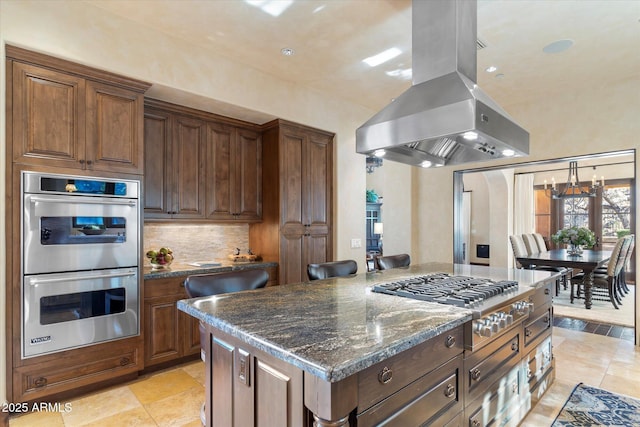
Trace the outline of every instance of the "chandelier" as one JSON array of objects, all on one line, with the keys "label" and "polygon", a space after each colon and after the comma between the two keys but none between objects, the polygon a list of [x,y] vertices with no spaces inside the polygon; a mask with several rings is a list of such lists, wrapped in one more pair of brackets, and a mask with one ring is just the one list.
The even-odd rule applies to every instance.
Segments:
[{"label": "chandelier", "polygon": [[376,168],[382,166],[383,160],[381,157],[373,156],[368,156],[366,159],[366,169],[367,173],[373,173],[375,169]]},{"label": "chandelier", "polygon": [[586,186],[581,184],[578,175],[578,166],[577,161],[569,161],[569,170],[567,182],[562,191],[557,191],[555,179],[552,176],[551,188],[549,193],[548,188],[547,180],[544,180],[544,187],[545,193],[553,199],[575,198],[586,197],[596,197],[598,188],[604,187],[604,176],[601,177],[600,181],[596,180],[596,175],[594,174],[591,181],[591,185],[585,190]]}]

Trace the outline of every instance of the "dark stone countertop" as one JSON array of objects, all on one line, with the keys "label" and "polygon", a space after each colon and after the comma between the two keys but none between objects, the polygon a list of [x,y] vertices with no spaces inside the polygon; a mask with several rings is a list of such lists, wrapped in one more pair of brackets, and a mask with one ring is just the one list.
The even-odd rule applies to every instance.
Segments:
[{"label": "dark stone countertop", "polygon": [[472,319],[471,310],[371,292],[374,283],[436,271],[501,280],[517,280],[523,292],[547,281],[553,275],[547,272],[445,264],[425,264],[411,267],[355,275],[350,277],[271,287],[259,290],[179,301],[178,308],[212,326],[280,359],[292,364],[326,381],[336,382],[403,351],[454,328]]},{"label": "dark stone countertop", "polygon": [[225,260],[214,260],[221,265],[212,267],[203,267],[191,265],[187,263],[173,262],[169,269],[163,269],[153,270],[150,265],[145,264],[143,268],[144,280],[176,277],[184,277],[195,274],[215,273],[242,269],[261,268],[277,267],[279,263],[262,261],[250,262],[236,262]]}]

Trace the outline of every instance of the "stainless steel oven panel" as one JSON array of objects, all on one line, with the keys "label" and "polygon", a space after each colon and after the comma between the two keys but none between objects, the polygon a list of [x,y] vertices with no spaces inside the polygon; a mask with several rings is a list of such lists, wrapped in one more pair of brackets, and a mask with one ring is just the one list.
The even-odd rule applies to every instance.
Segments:
[{"label": "stainless steel oven panel", "polygon": [[[139,299],[138,284],[139,272],[136,268],[130,268],[70,273],[57,273],[24,277],[23,289],[22,357],[26,358],[84,346],[111,340],[139,335]],[[43,310],[41,302],[45,300],[53,300],[54,304]],[[76,306],[64,300],[76,295]],[[123,298],[113,298],[110,293],[123,294]],[[101,294],[103,298],[91,300],[91,295]],[[59,320],[51,318],[59,315]],[[104,314],[110,312],[118,312],[113,314]],[[87,310],[82,309],[86,304]],[[59,305],[55,303],[59,299]]]},{"label": "stainless steel oven panel", "polygon": [[[139,199],[139,181],[107,178],[70,175],[51,174],[27,171],[23,171],[23,193],[56,194],[65,194],[90,195],[103,196],[99,194],[82,193],[82,189],[79,189],[74,186],[70,188],[63,184],[66,182],[72,183],[76,181],[90,182],[99,183],[97,182],[107,183],[118,186],[122,191],[117,194],[108,195],[107,197],[116,197]],[[64,182],[58,188],[45,185],[44,180],[56,180]]]},{"label": "stainless steel oven panel", "polygon": [[[139,255],[138,237],[139,213],[138,200],[132,199],[44,194],[25,194],[23,198],[23,248],[24,252],[23,263],[23,275],[33,274],[137,266]],[[83,217],[124,218],[125,228],[106,228],[106,233],[99,235],[86,235],[78,228],[73,228],[72,219]],[[42,233],[49,233],[57,239],[55,244],[44,244],[48,238]],[[59,223],[49,226],[42,225],[44,220],[59,219]]]}]

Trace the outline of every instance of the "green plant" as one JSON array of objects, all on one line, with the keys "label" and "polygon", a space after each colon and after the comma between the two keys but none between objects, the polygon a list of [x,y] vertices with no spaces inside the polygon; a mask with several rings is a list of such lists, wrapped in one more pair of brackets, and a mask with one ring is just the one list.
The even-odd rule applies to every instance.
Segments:
[{"label": "green plant", "polygon": [[563,229],[551,236],[552,241],[558,244],[580,245],[586,247],[593,247],[596,243],[595,235],[592,231],[585,227],[580,227],[574,226],[572,227]]},{"label": "green plant", "polygon": [[374,203],[378,202],[379,196],[375,191],[376,190],[370,189],[372,190],[366,190],[366,201],[369,202]]},{"label": "green plant", "polygon": [[620,229],[622,230],[617,230],[616,233],[618,239],[623,237],[624,236],[631,234],[631,231],[628,229]]}]

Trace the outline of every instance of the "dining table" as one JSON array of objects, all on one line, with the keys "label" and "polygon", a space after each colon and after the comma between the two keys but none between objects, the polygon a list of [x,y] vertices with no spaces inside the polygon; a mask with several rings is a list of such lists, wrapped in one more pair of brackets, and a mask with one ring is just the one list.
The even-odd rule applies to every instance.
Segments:
[{"label": "dining table", "polygon": [[524,257],[516,257],[517,261],[525,268],[535,269],[537,267],[562,267],[582,270],[584,274],[583,284],[584,288],[584,303],[586,309],[591,309],[592,303],[593,274],[594,270],[605,265],[611,257],[612,252],[604,250],[584,250],[579,254],[569,254],[568,249],[552,249],[547,251],[530,254]]}]

